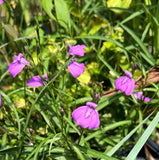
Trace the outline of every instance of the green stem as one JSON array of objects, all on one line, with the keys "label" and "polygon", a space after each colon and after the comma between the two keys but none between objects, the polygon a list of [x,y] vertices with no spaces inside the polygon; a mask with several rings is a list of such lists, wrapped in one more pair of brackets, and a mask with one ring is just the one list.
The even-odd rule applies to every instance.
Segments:
[{"label": "green stem", "polygon": [[156,58],[158,56],[159,52],[159,25],[158,27],[159,21],[159,0],[157,6],[157,7],[155,15],[155,19],[157,20],[157,24],[156,22],[153,23],[154,29],[154,51]]}]

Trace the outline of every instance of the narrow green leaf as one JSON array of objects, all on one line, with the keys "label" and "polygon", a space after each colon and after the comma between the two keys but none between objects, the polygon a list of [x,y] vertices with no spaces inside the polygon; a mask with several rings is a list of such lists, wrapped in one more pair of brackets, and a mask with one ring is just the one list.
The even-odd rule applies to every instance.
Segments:
[{"label": "narrow green leaf", "polygon": [[[142,9],[138,11],[137,11],[129,16],[123,20],[120,24],[123,24],[133,19],[138,16],[139,16],[145,12],[147,11],[143,8],[144,9]],[[146,8],[149,10],[150,10],[156,7],[158,5],[153,5],[149,7]]]},{"label": "narrow green leaf", "polygon": [[64,118],[69,124],[78,134],[80,137],[81,133],[79,131],[71,121],[65,116],[64,117]]},{"label": "narrow green leaf", "polygon": [[113,42],[115,44],[119,47],[123,49],[124,51],[124,46],[122,44],[115,40],[110,38],[108,38],[101,36],[92,36],[88,35],[85,35],[81,36],[76,36],[75,39],[94,39],[108,41]]},{"label": "narrow green leaf", "polygon": [[8,24],[4,24],[3,27],[8,34],[14,38],[17,38],[18,36],[18,32],[14,29],[12,25]]},{"label": "narrow green leaf", "polygon": [[68,29],[70,21],[70,17],[67,5],[65,1],[66,0],[54,0],[55,7],[56,15],[57,20],[61,26],[62,26],[66,29]]},{"label": "narrow green leaf", "polygon": [[155,117],[146,129],[142,136],[141,137],[133,148],[129,154],[126,158],[125,160],[135,160],[135,159],[140,151],[141,149],[144,145],[151,134],[157,125],[159,121],[159,112],[158,112]]},{"label": "narrow green leaf", "polygon": [[50,80],[43,88],[40,92],[38,96],[35,100],[33,105],[32,106],[28,115],[26,121],[24,128],[24,131],[26,131],[28,123],[29,123],[29,120],[31,116],[32,112],[34,109],[36,104],[41,98],[43,96],[47,89],[47,86],[48,88],[50,84],[52,84],[55,80],[61,73],[64,69],[70,62],[72,58],[75,58],[73,57],[69,59],[61,68],[53,78],[53,79]]},{"label": "narrow green leaf", "polygon": [[119,74],[109,65],[110,64],[105,61],[107,60],[103,60],[105,59],[100,55],[98,54],[98,57],[108,69],[114,73],[118,78],[119,76]]},{"label": "narrow green leaf", "polygon": [[132,122],[130,120],[126,120],[124,121],[120,121],[116,123],[114,123],[103,128],[102,129],[92,133],[93,134],[88,135],[85,139],[85,141],[88,141],[93,138],[100,134],[107,132],[106,131],[114,129],[120,126],[129,124]]},{"label": "narrow green leaf", "polygon": [[91,149],[86,149],[87,154],[91,157],[96,158],[101,158],[105,160],[118,160],[116,158],[110,157],[101,152]]},{"label": "narrow green leaf", "polygon": [[70,105],[67,106],[71,107],[75,105],[81,104],[87,102],[87,101],[91,101],[92,99],[92,97],[82,97],[84,98],[80,98],[68,104]]},{"label": "narrow green leaf", "polygon": [[8,105],[11,106],[15,114],[17,121],[18,125],[18,129],[19,135],[20,137],[21,132],[21,128],[20,119],[17,111],[16,108],[10,99],[4,92],[0,91],[1,92],[1,96],[5,99]]},{"label": "narrow green leaf", "polygon": [[15,151],[16,153],[19,149],[19,147],[12,147],[14,148],[1,149],[0,151],[0,155],[10,154],[14,153],[15,155]]},{"label": "narrow green leaf", "polygon": [[150,54],[148,50],[143,43],[135,33],[130,29],[124,25],[122,24],[120,24],[123,29],[126,30],[137,43],[141,48],[143,50],[144,54],[141,52],[140,53],[143,58],[151,65],[154,66],[155,65],[155,61],[151,54]]},{"label": "narrow green leaf", "polygon": [[46,1],[47,0],[42,0],[42,5],[45,11],[48,15],[49,17],[56,21],[56,19],[54,15],[53,16],[52,11],[53,7],[52,0],[48,0]]},{"label": "narrow green leaf", "polygon": [[4,78],[4,77],[8,75],[9,71],[7,69],[7,71],[3,73],[0,77],[0,83]]},{"label": "narrow green leaf", "polygon": [[[32,151],[32,153],[29,154],[29,156],[26,158],[26,160],[30,160],[31,157],[34,155],[34,160],[37,160],[37,156],[38,156],[38,154],[41,148],[44,148],[44,147],[42,147],[50,138],[53,137],[53,134],[50,135],[42,141],[42,142]],[[35,155],[34,154],[35,154]]]},{"label": "narrow green leaf", "polygon": [[85,160],[85,159],[79,148],[76,146],[74,145],[72,146],[77,155],[80,160]]},{"label": "narrow green leaf", "polygon": [[143,42],[148,32],[151,25],[151,23],[148,23],[146,26],[146,27],[142,35],[141,41]]},{"label": "narrow green leaf", "polygon": [[141,124],[142,125],[149,119],[152,114],[151,114],[146,118],[139,124],[125,137],[116,145],[107,153],[108,156],[112,156],[126,141],[137,131],[140,126],[141,128]]}]

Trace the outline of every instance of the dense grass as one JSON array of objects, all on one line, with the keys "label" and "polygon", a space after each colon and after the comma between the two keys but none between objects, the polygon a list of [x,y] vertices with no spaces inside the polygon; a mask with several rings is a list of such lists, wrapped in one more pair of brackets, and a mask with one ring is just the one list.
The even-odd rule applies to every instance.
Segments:
[{"label": "dense grass", "polygon": [[[0,90],[2,102],[0,109],[0,159],[5,160],[55,160],[73,160],[80,159],[84,160],[99,159],[114,160],[118,159],[135,160],[140,151],[144,147],[146,142],[149,137],[155,141],[157,140],[159,116],[158,112],[159,102],[158,68],[159,62],[159,2],[150,0],[140,1],[124,0],[123,4],[118,0],[46,0],[36,0],[32,1],[22,0],[4,0],[4,3],[0,5],[0,34],[1,38],[0,43]],[[85,106],[89,100],[98,104],[97,110],[99,114],[100,124],[98,128],[91,130],[82,128],[73,120],[71,115],[74,110],[81,106]],[[151,101],[137,100],[132,93],[128,96],[121,92],[115,90],[115,80],[124,75],[125,70],[131,72],[136,83],[135,91],[142,91],[145,97],[151,98]],[[79,78],[74,78],[67,68],[74,56],[68,56],[69,48],[67,44],[76,45],[85,45],[85,54],[82,58],[77,56],[77,63],[85,63],[85,71]],[[23,69],[14,79],[7,69],[14,60],[14,57],[23,52],[24,57],[32,66],[25,66]],[[29,79],[38,74],[46,84],[39,87],[30,87],[26,84]],[[47,72],[47,82],[42,76]],[[30,141],[33,145],[27,145]]]}]

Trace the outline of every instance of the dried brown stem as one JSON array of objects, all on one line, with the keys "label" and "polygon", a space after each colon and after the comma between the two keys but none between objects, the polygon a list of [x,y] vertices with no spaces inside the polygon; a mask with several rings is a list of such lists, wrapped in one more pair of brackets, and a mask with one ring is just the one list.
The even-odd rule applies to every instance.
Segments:
[{"label": "dried brown stem", "polygon": [[7,57],[2,49],[0,49],[0,50],[6,61],[9,66],[10,63]]}]

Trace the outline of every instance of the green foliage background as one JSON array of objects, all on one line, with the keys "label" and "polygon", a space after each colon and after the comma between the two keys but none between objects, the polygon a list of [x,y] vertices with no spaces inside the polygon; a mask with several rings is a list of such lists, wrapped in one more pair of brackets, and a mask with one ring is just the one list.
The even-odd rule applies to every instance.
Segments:
[{"label": "green foliage background", "polygon": [[[146,70],[159,65],[159,2],[155,0],[137,0],[135,1],[127,0],[40,0],[26,1],[28,0],[4,0],[4,4],[0,5],[0,53],[0,90],[2,98],[2,105],[0,109],[0,159],[7,160],[17,159],[36,160],[48,160],[103,159],[109,160],[122,159],[131,160],[135,159],[137,155],[150,135],[153,140],[156,140],[159,119],[158,108],[159,99],[158,84],[153,83],[148,87],[141,86],[138,91],[143,91],[145,95],[152,99],[149,103],[142,101],[137,102],[133,95],[128,96],[120,92],[108,97],[103,96],[103,92],[115,88],[114,82],[118,77],[123,75],[125,70],[129,70],[135,79],[142,75],[147,78]],[[72,119],[71,114],[73,110],[89,101],[93,101],[96,93],[101,96],[97,109],[99,113],[101,123],[99,128],[92,130],[80,128]],[[71,60],[68,56],[68,49],[67,42],[73,45],[82,44],[86,45],[84,57],[78,58],[78,62],[84,62],[86,67],[84,74],[75,80],[66,68]],[[14,80],[8,71],[8,67],[17,53],[23,53],[25,58],[30,62],[32,67],[26,67]],[[27,80],[36,75],[42,76],[45,72],[48,76],[48,83],[44,86],[37,88],[31,88],[26,85]],[[119,155],[119,151],[124,148],[126,151],[130,144],[135,146],[125,157]],[[33,142],[33,146],[28,146],[29,141]],[[33,133],[29,133],[29,128],[33,128]],[[133,141],[128,141],[133,134]],[[63,108],[64,113],[60,112]]]}]

